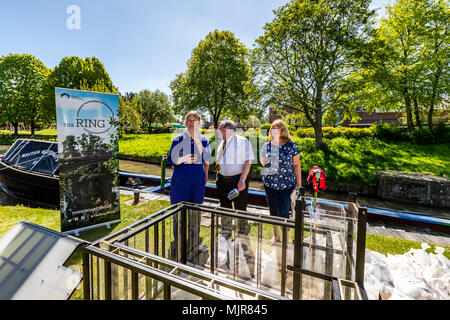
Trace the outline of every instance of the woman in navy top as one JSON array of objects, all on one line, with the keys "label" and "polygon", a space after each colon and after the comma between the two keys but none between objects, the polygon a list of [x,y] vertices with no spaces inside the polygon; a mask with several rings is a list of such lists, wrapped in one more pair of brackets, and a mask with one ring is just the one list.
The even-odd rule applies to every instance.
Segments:
[{"label": "woman in navy top", "polygon": [[[291,204],[290,196],[293,190],[302,187],[300,161],[299,156],[300,152],[296,143],[291,140],[289,131],[285,123],[281,120],[277,120],[272,123],[268,136],[269,142],[265,143],[260,152],[260,161],[263,166],[262,170],[263,180],[267,201],[271,215],[285,218],[289,218],[289,211]],[[280,241],[279,227],[274,225],[274,235],[270,242],[272,245]]]},{"label": "woman in navy top", "polygon": [[[209,160],[211,156],[211,152],[209,142],[207,138],[200,134],[201,122],[201,116],[195,111],[189,111],[185,119],[186,128],[182,133],[178,135],[173,139],[170,151],[167,159],[169,164],[174,168],[171,180],[170,191],[170,200],[172,205],[183,201],[200,204],[204,201],[205,187],[208,177]],[[188,220],[189,238],[199,242],[200,223],[200,219],[197,215],[190,213]],[[177,239],[177,215],[173,215],[173,230],[174,238]],[[173,247],[171,254],[175,257],[175,247]]]},{"label": "woman in navy top", "polygon": [[209,160],[211,156],[211,152],[209,142],[207,138],[199,133],[201,126],[201,119],[199,114],[195,111],[190,111],[186,116],[186,129],[174,138],[171,147],[168,157],[168,162],[174,169],[171,181],[170,200],[172,205],[183,201],[202,204],[203,202],[205,190],[205,185],[208,179]]}]

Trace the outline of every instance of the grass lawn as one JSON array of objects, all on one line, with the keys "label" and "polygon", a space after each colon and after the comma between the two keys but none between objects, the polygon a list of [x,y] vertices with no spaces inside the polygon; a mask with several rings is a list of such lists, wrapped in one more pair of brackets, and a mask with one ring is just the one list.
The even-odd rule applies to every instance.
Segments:
[{"label": "grass lawn", "polygon": [[[38,135],[57,135],[57,129],[42,129],[44,130],[39,130],[35,131],[35,134]],[[1,129],[0,134],[9,134],[11,135],[15,132],[5,130],[2,130]],[[19,134],[27,134],[31,135],[31,132],[29,131],[23,131],[19,130],[18,133]]]}]

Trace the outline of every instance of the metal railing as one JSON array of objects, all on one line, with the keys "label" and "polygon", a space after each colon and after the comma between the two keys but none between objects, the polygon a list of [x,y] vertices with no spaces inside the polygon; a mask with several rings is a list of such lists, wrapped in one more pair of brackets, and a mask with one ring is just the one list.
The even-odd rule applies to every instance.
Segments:
[{"label": "metal railing", "polygon": [[[166,208],[97,241],[84,249],[84,289],[85,299],[263,299],[367,299],[362,281],[364,275],[365,231],[365,210],[356,203],[343,203],[337,211],[319,200],[317,204],[323,209],[312,208],[311,199],[301,196],[297,199],[295,219],[286,219],[236,210],[189,203],[180,203]],[[281,242],[271,246],[266,243],[272,236],[272,228],[277,225],[281,230]]]}]

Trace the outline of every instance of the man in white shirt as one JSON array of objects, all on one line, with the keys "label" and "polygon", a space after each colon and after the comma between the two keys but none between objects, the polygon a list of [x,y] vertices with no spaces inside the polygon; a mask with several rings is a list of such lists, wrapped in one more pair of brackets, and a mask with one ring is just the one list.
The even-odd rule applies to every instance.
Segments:
[{"label": "man in white shirt", "polygon": [[[248,202],[249,175],[251,163],[255,158],[251,144],[246,138],[235,134],[236,126],[234,122],[230,120],[225,120],[220,123],[218,128],[222,140],[219,144],[217,151],[216,166],[216,184],[219,195],[220,205],[227,208],[233,208],[232,203],[234,201],[234,209],[246,211]],[[231,201],[227,198],[227,194],[234,189],[239,190],[239,196]],[[248,224],[245,223],[246,226],[239,226],[239,233],[248,234]],[[223,230],[227,229],[228,219],[224,218]]]}]

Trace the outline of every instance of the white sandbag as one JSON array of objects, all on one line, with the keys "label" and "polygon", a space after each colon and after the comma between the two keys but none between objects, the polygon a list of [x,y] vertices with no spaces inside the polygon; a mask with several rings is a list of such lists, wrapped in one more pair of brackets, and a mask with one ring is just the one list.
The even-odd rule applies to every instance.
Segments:
[{"label": "white sandbag", "polygon": [[[440,247],[436,248],[436,254],[425,252],[430,247],[423,242],[420,249],[412,249],[402,255],[392,255],[388,254],[386,258],[378,253],[366,250],[365,277],[364,285],[369,299],[377,299],[380,295],[383,299],[398,300],[406,300],[410,299],[419,300],[446,300],[450,299],[450,261],[443,255],[444,249]],[[390,274],[392,281],[385,275]]]},{"label": "white sandbag", "polygon": [[[225,269],[225,271],[228,271],[228,267],[226,265],[228,257],[228,243],[226,239],[220,234],[219,233],[216,244],[217,250],[217,267],[220,268]],[[211,260],[210,262],[211,254],[206,263],[206,264],[210,264]]]},{"label": "white sandbag", "polygon": [[[251,276],[247,261],[247,260],[244,255],[244,251],[241,244],[238,241],[237,249],[238,253],[238,257],[237,266],[238,264],[237,276],[243,278],[250,278]],[[229,268],[231,273],[234,273],[234,269],[235,259],[234,255],[235,249],[235,245],[234,240],[228,243],[228,255],[230,260],[229,263]]]},{"label": "white sandbag", "polygon": [[367,295],[370,300],[375,300],[379,299],[380,290],[384,285],[388,285],[385,292],[384,296],[391,296],[392,292],[388,289],[393,287],[393,280],[386,260],[386,256],[377,252],[371,251],[366,249],[365,260],[364,285]]},{"label": "white sandbag", "polygon": [[[276,251],[276,249],[272,249],[271,253],[267,254],[261,249],[261,267],[260,284],[264,286],[271,287],[277,287],[280,283],[280,279],[279,279],[277,270],[278,266]],[[257,271],[257,266],[255,263],[255,275]],[[258,256],[258,250],[256,250],[255,256]]]}]

